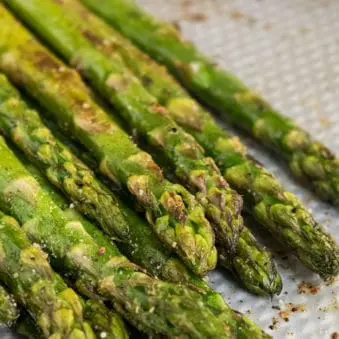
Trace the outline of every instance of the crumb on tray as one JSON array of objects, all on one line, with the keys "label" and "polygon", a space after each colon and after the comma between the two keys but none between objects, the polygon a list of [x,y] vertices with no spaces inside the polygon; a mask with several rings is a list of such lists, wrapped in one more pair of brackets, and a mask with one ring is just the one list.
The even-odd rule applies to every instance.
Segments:
[{"label": "crumb on tray", "polygon": [[302,294],[315,295],[320,291],[320,286],[316,286],[313,284],[309,282],[302,281],[298,286],[298,294]]},{"label": "crumb on tray", "polygon": [[286,322],[290,321],[289,320],[290,315],[297,312],[305,312],[306,308],[305,309],[305,305],[301,304],[296,304],[288,303],[286,309],[282,310],[278,313],[280,317],[281,318]]}]

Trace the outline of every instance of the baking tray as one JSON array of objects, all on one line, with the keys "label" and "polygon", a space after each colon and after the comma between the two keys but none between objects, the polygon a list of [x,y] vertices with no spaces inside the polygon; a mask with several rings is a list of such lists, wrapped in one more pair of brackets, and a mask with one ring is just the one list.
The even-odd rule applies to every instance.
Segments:
[{"label": "baking tray", "polygon": [[[182,0],[159,1],[153,0],[138,0],[140,4],[157,16],[173,22],[179,26],[185,37],[195,42],[200,50],[213,58],[223,67],[233,72],[272,103],[277,108],[287,115],[295,119],[315,137],[322,141],[338,154],[339,144],[339,1],[335,0]],[[298,262],[290,253],[286,253],[270,237],[263,237],[263,243],[273,250],[279,270],[283,277],[284,287],[281,295],[271,299],[253,296],[242,289],[225,272],[217,270],[209,274],[208,280],[215,289],[222,294],[230,305],[254,320],[275,338],[305,338],[309,339],[336,338],[334,333],[339,332],[339,280],[327,285]],[[321,202],[311,192],[302,188],[290,177],[285,165],[269,153],[262,150],[250,139],[243,136],[252,153],[269,169],[274,172],[289,190],[295,193],[313,212],[317,220],[326,226],[339,242],[339,211]],[[12,332],[0,330],[0,338],[8,339],[16,337]]]}]

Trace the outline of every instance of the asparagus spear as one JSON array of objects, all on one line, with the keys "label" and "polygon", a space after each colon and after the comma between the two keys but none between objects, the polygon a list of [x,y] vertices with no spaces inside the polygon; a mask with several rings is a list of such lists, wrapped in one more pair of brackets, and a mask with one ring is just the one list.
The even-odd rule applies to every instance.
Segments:
[{"label": "asparagus spear", "polygon": [[91,98],[85,86],[75,72],[67,68],[34,39],[32,35],[27,31],[9,14],[4,7],[0,7],[2,33],[0,37],[0,69],[4,72],[14,81],[24,87],[47,108],[57,120],[60,125],[86,146],[100,164],[100,170],[110,178],[126,188],[145,209],[147,218],[156,234],[168,248],[177,253],[189,268],[199,275],[203,275],[215,266],[217,254],[214,245],[214,234],[204,215],[203,209],[189,192],[180,185],[171,183],[164,179],[160,169],[154,162],[150,155],[137,148],[130,139],[113,121]]},{"label": "asparagus spear", "polygon": [[[93,15],[75,0],[64,0],[63,5],[73,13],[78,13],[76,21],[83,34],[94,43],[96,47],[108,55],[120,54],[125,62],[142,81],[146,87],[168,110],[171,117],[188,132],[193,135],[206,150],[216,161],[230,185],[245,197],[245,209],[255,217],[256,221],[264,226],[281,241],[296,251],[302,261],[310,268],[324,277],[338,273],[338,251],[333,241],[324,232],[314,220],[311,214],[292,193],[285,190],[274,175],[263,168],[257,161],[247,154],[246,146],[242,144],[239,139],[231,136],[218,125],[210,114],[188,95],[186,91],[168,74],[164,68],[151,59],[113,29]],[[255,248],[251,251],[251,243],[255,244],[253,237],[249,235],[247,230],[240,235],[239,251],[247,256],[256,252]],[[291,230],[296,233],[292,242],[290,236]],[[267,261],[267,255],[262,255],[262,262]],[[315,240],[310,245],[310,239]],[[232,258],[237,259],[235,254]]]},{"label": "asparagus spear", "polygon": [[7,292],[7,291],[1,284],[0,286],[0,328],[6,326],[11,326],[12,323],[15,322],[19,315],[19,311],[17,305],[17,304],[13,296]]},{"label": "asparagus spear", "polygon": [[[32,245],[16,221],[12,218],[0,213],[0,219],[1,230],[0,235],[0,251],[1,255],[0,264],[0,274],[1,280],[5,282],[13,294],[28,310],[39,326],[42,332],[44,337],[67,338],[95,338],[94,333],[88,323],[83,320],[82,308],[80,299],[72,289],[65,287],[61,279],[51,268],[45,255],[38,246]],[[20,201],[18,205],[20,209]]]},{"label": "asparagus spear", "polygon": [[233,334],[228,325],[229,319],[223,313],[218,316],[208,304],[204,302],[204,297],[200,294],[183,286],[169,283],[150,277],[120,254],[118,250],[101,232],[88,222],[69,221],[63,211],[53,202],[53,198],[47,190],[43,190],[38,183],[18,160],[6,145],[3,139],[0,139],[0,207],[9,212],[21,222],[25,231],[31,240],[41,245],[50,254],[51,260],[67,274],[81,292],[90,297],[102,298],[112,301],[116,310],[139,329],[149,334],[160,334],[172,337],[211,338],[232,338]]},{"label": "asparagus spear", "polygon": [[295,177],[306,183],[323,199],[339,205],[339,160],[326,146],[315,140],[293,120],[282,115],[233,75],[222,70],[198,51],[196,47],[190,43],[185,41],[181,35],[175,28],[168,24],[155,19],[137,7],[133,0],[105,0],[98,2],[94,0],[80,0],[85,4],[100,15],[143,49],[151,56],[167,66],[170,71],[196,96],[202,101],[217,111],[221,116],[252,135],[266,146],[271,147],[286,160]]},{"label": "asparagus spear", "polygon": [[203,149],[190,135],[186,133],[169,117],[165,108],[157,103],[156,99],[150,95],[138,80],[129,70],[118,56],[109,58],[95,49],[95,47],[84,38],[72,21],[67,19],[64,12],[59,4],[48,1],[28,0],[30,1],[9,1],[8,6],[26,21],[59,53],[71,64],[76,67],[109,102],[116,107],[129,125],[131,129],[136,129],[146,142],[162,152],[175,169],[176,175],[185,181],[191,192],[195,194],[199,202],[204,206],[206,215],[214,226],[219,244],[227,248],[230,253],[234,252],[243,223],[241,215],[242,203],[241,196],[231,189],[211,158],[205,157]]}]

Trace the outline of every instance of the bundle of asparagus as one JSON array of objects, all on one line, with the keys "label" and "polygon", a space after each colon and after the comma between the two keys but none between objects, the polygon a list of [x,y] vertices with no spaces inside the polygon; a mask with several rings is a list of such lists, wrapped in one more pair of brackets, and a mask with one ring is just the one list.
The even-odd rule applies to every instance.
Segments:
[{"label": "bundle of asparagus", "polygon": [[339,160],[326,146],[315,140],[293,120],[282,115],[234,76],[222,70],[198,51],[195,46],[184,40],[180,33],[171,25],[155,19],[138,7],[133,0],[104,0],[99,2],[94,0],[80,0],[95,12],[101,16],[158,61],[166,65],[175,77],[180,81],[196,96],[202,101],[217,111],[223,118],[249,133],[266,146],[272,148],[287,161],[288,165],[295,177],[311,186],[320,197],[337,205],[339,204]]},{"label": "bundle of asparagus", "polygon": [[[80,70],[83,75],[90,80],[94,87],[101,93],[117,108],[131,125],[144,136],[151,145],[159,147],[165,154],[177,152],[173,151],[178,144],[167,143],[168,139],[166,135],[178,141],[184,135],[174,122],[167,117],[167,110],[158,104],[155,98],[149,95],[124,64],[119,56],[115,54],[108,57],[97,51],[95,47],[84,38],[74,22],[65,18],[65,11],[51,0],[46,1],[42,4],[37,0],[12,0],[7,2],[14,11],[67,60]],[[247,186],[251,183],[254,190],[258,187],[267,194],[270,204],[266,202],[266,196],[259,196],[259,203],[256,199],[256,190],[249,198],[255,201],[254,214],[271,233],[291,247],[305,264],[325,278],[337,274],[339,270],[338,248],[332,238],[315,222],[310,214],[293,195],[283,191],[279,184],[266,175],[252,178],[252,172],[256,173],[256,167],[247,169],[248,161],[239,173],[234,169],[227,174],[241,187],[242,183]],[[187,157],[196,159],[196,151],[174,156],[181,159],[186,163]],[[287,196],[288,203],[282,198],[283,204],[271,197],[277,190],[280,195]],[[161,112],[154,112],[149,108],[156,104]],[[175,134],[180,136],[170,136],[172,127]],[[183,169],[183,165],[175,168]],[[169,151],[166,145],[170,145]],[[190,149],[189,145],[185,148]]]},{"label": "bundle of asparagus", "polygon": [[[93,14],[77,0],[65,0],[59,4],[65,9],[64,14],[74,24],[78,27],[84,37],[94,43],[97,48],[109,56],[115,57],[119,55],[123,58],[145,86],[158,99],[160,103],[167,106],[169,114],[180,124],[180,119],[178,119],[178,110],[184,114],[188,114],[190,121],[194,117],[186,106],[183,110],[175,104],[176,109],[167,104],[165,97],[172,102],[179,102],[173,96],[178,92],[187,97],[187,99],[180,98],[180,103],[183,99],[188,104],[190,99],[183,89],[159,66],[124,38],[117,32]],[[268,252],[258,244],[256,240],[247,227],[243,227],[239,235],[239,240],[236,246],[235,253],[230,253],[227,247],[222,246],[222,242],[218,244],[219,261],[222,265],[231,270],[240,281],[251,291],[257,294],[277,294],[281,291],[282,285],[280,276],[279,276]],[[221,235],[217,231],[217,243]],[[197,140],[204,146],[203,142],[199,140],[199,135],[197,135]],[[210,134],[205,136],[210,140]],[[185,179],[181,181],[185,185]]]}]

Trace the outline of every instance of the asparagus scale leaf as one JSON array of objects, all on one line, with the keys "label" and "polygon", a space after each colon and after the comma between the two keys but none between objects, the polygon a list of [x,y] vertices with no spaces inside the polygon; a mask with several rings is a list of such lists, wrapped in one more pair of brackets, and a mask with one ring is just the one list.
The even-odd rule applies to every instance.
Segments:
[{"label": "asparagus scale leaf", "polygon": [[[248,154],[246,148],[237,137],[232,137],[219,126],[210,114],[188,95],[186,91],[168,74],[166,70],[148,57],[120,35],[88,12],[74,0],[64,0],[64,6],[79,14],[76,22],[81,22],[81,29],[84,35],[94,43],[100,50],[109,56],[118,52],[133,71],[143,82],[146,87],[168,110],[171,117],[188,132],[193,135],[214,159],[232,188],[241,193],[245,199],[245,208],[253,217],[279,240],[293,249],[304,264],[325,278],[337,274],[339,270],[338,247],[333,240],[314,219],[306,207],[291,193],[286,191],[273,174],[266,170]],[[272,277],[266,281],[268,288],[274,285],[278,291],[281,285],[274,272],[274,265],[266,265],[267,270],[271,272],[264,275],[265,265],[256,265],[257,271],[249,270],[251,261],[247,261],[247,267],[232,265],[238,276],[241,268],[243,276],[247,269],[250,276],[258,277],[262,283],[266,277]],[[263,251],[260,247],[256,246],[253,238],[246,229],[240,236],[237,253],[247,254]],[[261,263],[266,263],[269,256],[267,252],[262,252]],[[245,261],[235,255],[229,257],[240,263]],[[225,255],[224,254],[221,263],[230,262]],[[249,280],[243,281],[246,285]]]},{"label": "asparagus scale leaf", "polygon": [[0,39],[0,69],[14,82],[24,88],[42,104],[55,119],[60,126],[83,144],[97,160],[101,172],[120,185],[127,188],[137,201],[144,207],[148,221],[159,238],[172,252],[176,252],[187,266],[198,275],[203,275],[209,270],[215,267],[217,256],[213,231],[204,214],[203,208],[183,186],[165,180],[160,169],[155,163],[149,154],[140,150],[106,113],[93,101],[88,91],[76,72],[65,67],[63,63],[53,56],[22,26],[15,19],[2,5],[0,13],[2,32]]},{"label": "asparagus scale leaf", "polygon": [[[162,152],[174,167],[176,175],[182,179],[204,208],[206,215],[215,228],[218,240],[223,245],[232,253],[235,249],[239,235],[243,225],[241,214],[242,206],[242,199],[235,191],[231,189],[212,159],[204,156],[204,151],[198,143],[169,117],[166,109],[157,102],[147,91],[118,56],[108,58],[98,50],[86,39],[82,35],[73,21],[66,18],[61,6],[51,0],[41,3],[32,0],[28,2],[10,1],[9,6],[26,20],[38,34],[42,36],[67,62],[76,67],[107,100],[116,107],[118,112],[123,116],[131,129],[135,129],[152,147]],[[48,12],[49,20],[43,20]]]},{"label": "asparagus scale leaf", "polygon": [[133,0],[106,0],[98,2],[94,0],[80,0],[86,5],[113,25],[143,49],[155,59],[166,65],[171,72],[196,96],[202,101],[213,108],[224,118],[253,136],[265,145],[272,148],[286,160],[294,176],[313,188],[320,198],[338,205],[339,201],[339,160],[326,146],[315,140],[293,120],[282,115],[233,75],[222,70],[198,51],[194,45],[184,40],[180,33],[172,25],[157,20],[139,8]]},{"label": "asparagus scale leaf", "polygon": [[19,315],[19,311],[17,305],[17,304],[13,296],[1,285],[0,286],[0,328],[10,326],[15,322]]},{"label": "asparagus scale leaf", "polygon": [[80,299],[74,291],[63,284],[62,279],[51,269],[46,256],[38,246],[32,245],[19,225],[14,219],[1,213],[0,218],[1,233],[0,231],[0,251],[1,255],[0,264],[0,278],[9,286],[12,293],[29,312],[39,326],[45,338],[51,337],[60,338],[95,338],[94,334],[89,324],[84,321],[82,312],[82,308]]}]

